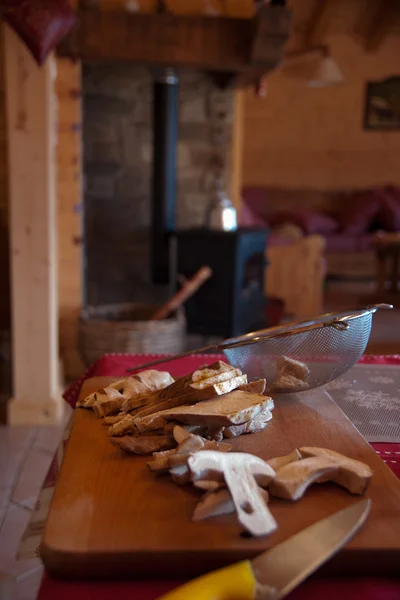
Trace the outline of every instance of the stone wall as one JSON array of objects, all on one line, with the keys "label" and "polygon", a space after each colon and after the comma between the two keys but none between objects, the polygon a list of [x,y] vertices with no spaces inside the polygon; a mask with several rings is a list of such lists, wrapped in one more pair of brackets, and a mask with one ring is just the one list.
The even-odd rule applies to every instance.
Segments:
[{"label": "stone wall", "polygon": [[[151,217],[150,191],[152,156],[152,76],[147,69],[127,64],[85,64],[83,70],[83,118],[85,237],[86,268],[85,273],[86,303],[91,305],[132,301],[159,301],[167,291],[151,285],[149,275],[149,228]],[[202,224],[213,181],[211,161],[214,146],[211,137],[211,110],[216,97],[221,98],[221,93],[207,76],[193,71],[180,72],[179,140],[177,152],[178,187],[177,208],[177,227],[183,228]],[[229,149],[233,112],[233,92],[229,91],[223,93],[228,113],[227,144]],[[228,170],[224,176],[228,184],[231,176]]]}]

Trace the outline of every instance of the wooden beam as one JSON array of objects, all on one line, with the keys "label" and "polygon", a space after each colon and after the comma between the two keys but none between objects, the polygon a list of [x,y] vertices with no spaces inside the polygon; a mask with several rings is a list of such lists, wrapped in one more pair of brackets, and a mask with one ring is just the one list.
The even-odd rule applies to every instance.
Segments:
[{"label": "wooden beam", "polygon": [[257,16],[254,20],[254,32],[249,66],[254,66],[264,64],[273,64],[275,67],[283,57],[283,47],[288,38],[291,24],[292,16],[291,11],[284,7],[267,5],[260,8]]},{"label": "wooden beam", "polygon": [[365,50],[368,52],[376,52],[382,44],[394,20],[398,19],[400,12],[397,0],[381,0],[376,2],[376,8],[374,12],[365,36]]},{"label": "wooden beam", "polygon": [[54,59],[50,57],[40,69],[15,32],[6,26],[5,35],[5,69],[9,172],[12,302],[13,390],[14,398],[10,404],[9,415],[11,424],[55,424],[61,417],[64,404],[59,390],[58,377],[57,255],[56,232],[55,165],[56,119],[54,87],[55,67]]},{"label": "wooden beam", "polygon": [[304,38],[304,43],[305,47],[310,47],[320,45],[329,28],[330,21],[338,11],[338,6],[339,2],[336,0],[317,0],[316,4],[308,25]]},{"label": "wooden beam", "polygon": [[[247,81],[246,74],[248,70],[265,73],[275,67],[282,58],[284,45],[289,35],[290,13],[287,9],[275,6],[266,6],[252,19],[214,18],[199,16],[176,16],[169,14],[132,14],[125,11],[108,11],[81,9],[77,11],[79,25],[65,40],[59,48],[59,55],[83,60],[104,61],[128,61],[143,64],[190,67],[210,71],[228,72],[239,76],[243,81]],[[235,76],[231,77],[231,84],[235,84]]]},{"label": "wooden beam", "polygon": [[253,20],[183,16],[178,17],[168,14],[133,14],[126,11],[106,11],[81,9],[77,11],[78,25],[59,48],[60,55],[86,60],[128,61],[145,64],[176,65],[189,66],[212,70],[231,70],[235,67],[242,67],[248,62],[252,36]]}]

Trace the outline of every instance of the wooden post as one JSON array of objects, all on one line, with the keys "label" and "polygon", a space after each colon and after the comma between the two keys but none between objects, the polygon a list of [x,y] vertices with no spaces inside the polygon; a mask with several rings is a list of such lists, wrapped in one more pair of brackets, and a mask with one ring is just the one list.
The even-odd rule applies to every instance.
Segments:
[{"label": "wooden post", "polygon": [[10,28],[5,29],[5,61],[7,124],[9,169],[12,305],[13,385],[14,397],[10,405],[9,418],[11,424],[49,424],[57,422],[61,418],[63,403],[58,387],[58,344],[56,210],[55,181],[56,110],[54,89],[55,67],[54,57],[50,57],[44,66],[39,68],[24,45]]},{"label": "wooden post", "polygon": [[60,351],[65,377],[72,380],[79,377],[86,368],[78,352],[78,326],[79,316],[82,309],[82,216],[81,212],[82,202],[82,160],[81,137],[82,116],[81,81],[81,62],[63,58],[57,58],[57,77],[55,85],[58,108],[57,182],[59,271],[58,284],[59,306]]}]

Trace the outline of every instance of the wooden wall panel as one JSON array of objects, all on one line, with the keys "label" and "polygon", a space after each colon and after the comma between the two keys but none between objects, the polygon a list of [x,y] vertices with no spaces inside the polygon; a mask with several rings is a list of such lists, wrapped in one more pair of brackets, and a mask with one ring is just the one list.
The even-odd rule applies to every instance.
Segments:
[{"label": "wooden wall panel", "polygon": [[64,369],[64,374],[68,379],[80,376],[84,369],[78,350],[78,320],[82,305],[82,247],[81,243],[82,229],[82,184],[81,161],[81,130],[82,124],[81,101],[81,65],[60,57],[57,61],[57,71],[56,90],[58,101],[58,118],[59,124],[57,154],[57,187],[59,242],[59,300],[60,322],[60,351]]},{"label": "wooden wall panel", "polygon": [[400,131],[384,132],[364,131],[363,124],[365,85],[368,80],[379,80],[399,73],[400,36],[389,35],[377,53],[368,55],[350,35],[335,35],[327,38],[335,59],[344,73],[346,83],[324,88],[307,88],[303,80],[290,78],[281,70],[272,73],[268,80],[268,89],[265,99],[256,98],[251,89],[246,93],[245,104],[243,157],[243,184],[289,188],[348,189],[392,183],[400,185],[399,157],[400,153]]}]

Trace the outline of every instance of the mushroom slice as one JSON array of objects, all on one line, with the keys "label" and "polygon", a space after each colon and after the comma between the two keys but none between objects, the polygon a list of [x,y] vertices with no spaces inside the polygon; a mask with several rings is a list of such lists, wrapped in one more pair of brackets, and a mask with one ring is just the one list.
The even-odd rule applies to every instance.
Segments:
[{"label": "mushroom slice", "polygon": [[204,438],[187,432],[187,437],[181,436],[180,427],[177,428],[175,440],[178,438],[183,440],[177,448],[167,451],[153,453],[153,460],[147,464],[150,470],[161,473],[167,471],[172,467],[186,464],[190,455],[203,449],[220,451],[221,452],[228,452],[232,448],[231,444],[205,440]]},{"label": "mushroom slice", "polygon": [[169,471],[173,481],[179,485],[184,485],[190,482],[191,478],[190,471],[187,462],[185,464],[173,466]]},{"label": "mushroom slice", "polygon": [[118,391],[110,388],[103,391],[107,391],[107,395],[104,400],[103,396],[99,397],[98,395],[98,399],[93,405],[93,409],[95,414],[98,418],[102,418],[106,416],[114,415],[120,412],[121,410],[124,399],[122,395]]},{"label": "mushroom slice", "polygon": [[175,445],[175,441],[173,438],[166,436],[124,436],[122,437],[114,438],[110,439],[112,444],[128,452],[131,452],[137,454],[149,454],[156,451],[171,449]]},{"label": "mushroom slice", "polygon": [[148,468],[152,471],[156,473],[163,473],[168,472],[169,468],[168,462],[168,458],[172,455],[176,453],[177,447],[172,449],[163,451],[155,452],[153,454],[153,459],[147,463]]},{"label": "mushroom slice", "polygon": [[286,465],[302,458],[302,456],[298,449],[294,449],[290,454],[281,457],[277,457],[267,460],[267,463],[276,471],[277,471]]},{"label": "mushroom slice", "polygon": [[269,490],[271,495],[282,498],[295,501],[301,498],[309,486],[323,476],[336,474],[338,470],[337,466],[332,460],[322,457],[313,457],[291,462],[279,469],[274,480],[270,483]]},{"label": "mushroom slice", "polygon": [[136,427],[134,422],[134,418],[131,414],[126,414],[123,419],[120,420],[113,424],[109,429],[109,436],[122,436],[136,431]]},{"label": "mushroom slice", "polygon": [[[103,400],[107,400],[109,396],[107,394],[104,388],[92,393],[86,397],[78,401],[76,405],[77,407],[88,408],[92,408],[95,402],[98,401],[102,396]],[[119,394],[123,387],[125,379],[114,381],[114,382],[108,385],[106,389],[109,390],[111,389],[118,390]]]},{"label": "mushroom slice", "polygon": [[239,425],[227,427],[224,429],[223,433],[226,438],[232,438],[237,437],[243,434],[250,433],[255,433],[263,430],[267,426],[268,421],[272,419],[272,414],[269,409],[264,409],[266,410],[261,411],[258,415],[251,420]]},{"label": "mushroom slice", "polygon": [[216,427],[211,427],[207,428],[204,434],[204,436],[208,439],[213,441],[220,442],[222,441],[224,436],[223,435],[224,428],[223,427],[215,426]]},{"label": "mushroom slice", "polygon": [[333,450],[315,447],[301,447],[300,452],[303,457],[321,457],[326,458],[334,462],[338,467],[338,471],[334,476],[330,475],[319,481],[332,481],[345,488],[353,494],[363,494],[367,488],[371,480],[373,473],[369,466],[362,462],[354,459],[349,458]]},{"label": "mushroom slice", "polygon": [[127,416],[125,413],[121,412],[117,415],[107,416],[103,418],[102,424],[108,426],[114,425],[114,424],[119,422]]},{"label": "mushroom slice", "polygon": [[268,486],[271,481],[275,476],[275,471],[264,461],[260,458],[248,453],[229,453],[229,458],[224,460],[221,456],[225,456],[225,453],[218,452],[204,449],[195,456],[201,455],[205,460],[199,460],[192,463],[193,468],[189,460],[189,464],[192,474],[192,481],[200,480],[217,481],[217,482],[224,481],[224,468],[236,467],[236,470],[244,465],[251,473],[259,486],[264,488]]},{"label": "mushroom slice", "polygon": [[[224,488],[216,491],[211,491],[210,493],[206,493],[197,505],[194,511],[192,519],[195,521],[203,520],[225,514],[230,514],[235,512],[235,505],[228,489]],[[268,503],[269,498],[268,491],[260,489],[262,495],[266,504]]]},{"label": "mushroom slice", "polygon": [[217,374],[223,374],[221,373],[231,372],[235,370],[235,368],[221,360],[219,360],[207,366],[206,365],[197,370],[193,372],[191,376],[191,380],[196,383],[214,376]]},{"label": "mushroom slice", "polygon": [[310,385],[306,382],[291,375],[283,374],[278,374],[276,380],[269,386],[267,391],[270,393],[276,392],[283,393],[293,393],[303,391],[308,389]]},{"label": "mushroom slice", "polygon": [[223,481],[201,480],[195,480],[193,483],[195,487],[196,487],[207,492],[214,492],[224,487],[225,487],[225,483]]},{"label": "mushroom slice", "polygon": [[285,356],[281,356],[278,360],[276,364],[276,370],[279,375],[289,375],[301,380],[304,381],[306,380],[310,373],[309,367],[304,363],[295,359]]},{"label": "mushroom slice", "polygon": [[266,380],[264,379],[260,379],[255,381],[247,383],[242,385],[237,388],[239,390],[262,395],[264,393],[266,386]]},{"label": "mushroom slice", "polygon": [[[266,505],[262,492],[257,484],[254,472],[258,472],[265,484],[273,479],[275,472],[263,461],[254,455],[243,453],[221,453],[213,451],[202,451],[190,456],[188,463],[193,479],[220,479],[224,480],[231,494],[240,523],[253,535],[258,536],[268,535],[277,528],[276,522]],[[206,473],[212,476],[207,478]]]},{"label": "mushroom slice", "polygon": [[[179,425],[174,425],[173,430],[172,429],[173,436],[177,443],[179,444],[183,442],[191,436],[190,432],[188,431],[183,427]],[[164,430],[166,430],[165,427]]]}]

